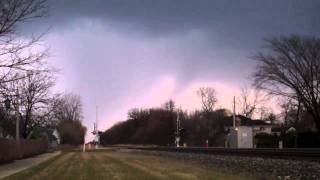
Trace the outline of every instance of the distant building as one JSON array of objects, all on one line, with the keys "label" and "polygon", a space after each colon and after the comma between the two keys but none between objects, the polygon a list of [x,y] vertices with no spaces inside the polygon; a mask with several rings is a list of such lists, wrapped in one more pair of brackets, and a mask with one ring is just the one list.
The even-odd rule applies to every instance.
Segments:
[{"label": "distant building", "polygon": [[254,140],[255,135],[259,133],[263,133],[272,134],[272,129],[275,125],[266,122],[261,120],[253,120],[249,118],[240,115],[236,115],[236,126],[237,127],[233,128],[232,117],[230,117],[231,119],[227,121],[226,129],[230,131],[226,138],[226,147],[233,148],[253,148],[255,147]]},{"label": "distant building", "polygon": [[58,145],[60,144],[60,139],[61,141],[59,133],[57,129],[54,129],[53,133],[51,134],[55,137],[55,141],[51,142],[52,143],[50,144],[55,143]]},{"label": "distant building", "polygon": [[14,139],[14,137],[6,132],[1,126],[0,129],[0,138],[13,139]]},{"label": "distant building", "polygon": [[229,129],[231,130],[228,136],[229,146],[231,148],[253,148],[253,134],[252,127],[244,126],[237,126],[239,127]]},{"label": "distant building", "polygon": [[60,143],[60,136],[58,130],[55,128],[37,127],[35,128],[34,128],[28,136],[28,138],[32,139],[36,139],[41,137],[45,137],[49,140],[48,141],[50,147],[55,147],[59,145]]}]

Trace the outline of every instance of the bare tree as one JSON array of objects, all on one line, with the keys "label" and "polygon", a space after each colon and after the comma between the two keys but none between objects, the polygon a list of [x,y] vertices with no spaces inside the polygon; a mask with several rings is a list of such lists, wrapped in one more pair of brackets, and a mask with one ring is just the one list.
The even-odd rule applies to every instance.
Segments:
[{"label": "bare tree", "polygon": [[287,98],[283,98],[280,105],[282,109],[281,115],[284,121],[284,124],[290,126],[296,126],[296,125],[301,118],[300,115],[301,108],[299,108],[299,106],[297,102],[293,99]]},{"label": "bare tree", "polygon": [[216,104],[218,100],[217,99],[216,90],[214,88],[210,87],[201,87],[197,92],[198,96],[201,98],[202,108],[204,112],[211,112],[213,111]]},{"label": "bare tree", "polygon": [[59,123],[58,129],[61,140],[61,143],[64,144],[79,145],[84,143],[86,131],[87,130],[86,127],[84,127],[80,121],[63,121]]},{"label": "bare tree", "polygon": [[50,102],[52,97],[50,93],[51,88],[55,85],[54,80],[51,76],[43,74],[34,74],[27,76],[27,78],[21,80],[22,91],[21,92],[22,106],[25,112],[24,117],[23,137],[26,138],[30,131],[34,127],[44,123],[42,116],[44,116],[43,112],[47,111]]},{"label": "bare tree", "polygon": [[44,51],[34,48],[37,47],[42,35],[38,36],[33,36],[28,40],[23,40],[19,35],[17,31],[19,25],[34,19],[40,18],[46,15],[47,11],[46,0],[1,0],[0,3],[0,83],[17,80],[18,79],[24,78],[25,72],[31,72],[29,71],[37,72],[46,70],[45,66],[43,66],[44,62],[44,59],[47,55],[47,50],[42,50]]},{"label": "bare tree", "polygon": [[23,125],[22,128],[22,137],[26,138],[32,129],[36,126],[40,125],[44,121],[41,121],[41,116],[45,114],[41,113],[47,111],[49,103],[52,97],[51,96],[50,91],[54,84],[54,80],[52,76],[48,74],[42,73],[37,73],[35,74],[21,75],[27,78],[25,78],[5,83],[2,83],[1,90],[2,96],[11,100],[15,108],[14,109],[19,111],[21,121]]},{"label": "bare tree", "polygon": [[260,92],[256,90],[251,90],[246,87],[245,87],[241,89],[241,95],[238,101],[240,108],[240,113],[244,116],[250,118],[252,118],[254,114],[259,108],[259,102],[261,101],[260,96]]},{"label": "bare tree", "polygon": [[164,108],[167,110],[173,112],[175,109],[175,102],[171,99],[169,100],[166,102],[165,101]]},{"label": "bare tree", "polygon": [[319,132],[320,132],[320,39],[315,37],[306,37],[292,36],[286,37],[285,36],[272,38],[267,40],[267,51],[258,53],[254,58],[258,61],[257,69],[253,76],[254,78],[254,83],[256,87],[266,90],[270,95],[278,95],[293,99],[302,104],[307,111],[307,112],[311,114]]},{"label": "bare tree", "polygon": [[61,137],[61,143],[65,144],[69,144],[78,145],[83,143],[86,131],[86,129],[82,124],[82,104],[80,96],[74,94],[68,93],[61,96],[57,97],[54,104],[53,105],[53,116],[57,121],[57,128]]},{"label": "bare tree", "polygon": [[260,119],[261,120],[268,120],[270,115],[273,116],[274,114],[272,109],[264,106],[260,106],[262,107],[259,107],[258,116]]},{"label": "bare tree", "polygon": [[65,94],[60,97],[56,99],[54,110],[54,115],[56,119],[60,122],[61,121],[82,121],[82,107],[81,96],[69,93],[67,94]]}]

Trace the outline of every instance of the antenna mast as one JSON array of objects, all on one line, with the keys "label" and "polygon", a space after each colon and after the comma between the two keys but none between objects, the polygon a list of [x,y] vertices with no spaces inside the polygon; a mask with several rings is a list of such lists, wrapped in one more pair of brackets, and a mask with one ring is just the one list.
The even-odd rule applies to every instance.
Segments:
[{"label": "antenna mast", "polygon": [[96,133],[98,133],[98,106],[96,106]]},{"label": "antenna mast", "polygon": [[233,102],[233,128],[235,128],[236,124],[235,110],[235,97],[234,95]]}]

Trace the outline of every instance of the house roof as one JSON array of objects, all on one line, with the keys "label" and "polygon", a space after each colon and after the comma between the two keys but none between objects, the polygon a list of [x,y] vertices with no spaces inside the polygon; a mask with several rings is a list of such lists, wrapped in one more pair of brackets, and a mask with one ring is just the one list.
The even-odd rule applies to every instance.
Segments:
[{"label": "house roof", "polygon": [[[237,125],[246,126],[271,126],[273,125],[262,120],[254,120],[244,116],[240,115],[236,115],[236,123]],[[228,126],[232,126],[233,124],[233,118],[234,117],[230,116],[227,121],[226,125]]]},{"label": "house roof", "polygon": [[284,131],[284,132],[290,129],[292,127],[290,126],[280,126],[276,127],[272,127],[271,131],[274,132],[280,132]]}]

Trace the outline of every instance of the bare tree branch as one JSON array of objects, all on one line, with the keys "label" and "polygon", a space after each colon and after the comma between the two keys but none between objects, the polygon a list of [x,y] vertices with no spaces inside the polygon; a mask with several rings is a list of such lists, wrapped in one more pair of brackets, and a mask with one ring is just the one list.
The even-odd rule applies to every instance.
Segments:
[{"label": "bare tree branch", "polygon": [[[41,115],[38,113],[46,109],[47,109],[51,99],[50,90],[54,85],[54,78],[49,74],[39,73],[29,74],[25,75],[21,75],[27,77],[25,78],[1,84],[0,92],[4,98],[10,99],[13,102],[14,109],[18,109],[21,116],[21,121],[23,124],[22,134],[25,139],[32,128],[32,124],[40,125],[42,123],[33,121]],[[19,102],[19,104],[14,103],[15,102]]]},{"label": "bare tree branch", "polygon": [[[26,78],[22,76],[18,76],[30,71],[38,72],[43,71],[47,71],[47,66],[45,66],[46,62],[44,60],[48,55],[48,50],[42,50],[38,43],[39,43],[44,34],[37,36],[33,36],[28,40],[24,40],[18,35],[17,30],[17,26],[27,21],[43,17],[47,14],[48,9],[46,5],[46,0],[1,0],[0,3],[0,83],[5,83],[9,81],[13,81],[24,78]],[[13,77],[13,79],[8,79],[8,77]]]},{"label": "bare tree branch", "polygon": [[239,99],[238,98],[238,103],[240,107],[240,113],[244,116],[250,118],[252,118],[255,113],[255,112],[259,110],[259,105],[263,100],[262,98],[261,100],[261,95],[260,91],[256,90],[251,90],[246,87],[245,87],[241,89],[241,95]]},{"label": "bare tree branch", "polygon": [[216,93],[215,89],[210,87],[201,87],[197,92],[198,95],[201,99],[202,107],[205,112],[211,112],[213,111],[216,104],[218,100],[217,101]]},{"label": "bare tree branch", "polygon": [[258,62],[257,71],[253,74],[254,80],[254,85],[258,88],[266,90],[269,94],[287,97],[301,103],[312,116],[317,126],[318,130],[320,130],[320,85],[319,87],[320,79],[320,39],[315,37],[308,37],[292,36],[286,37],[282,36],[269,39],[266,41],[267,45],[267,51],[263,53],[259,53],[254,57]]}]

